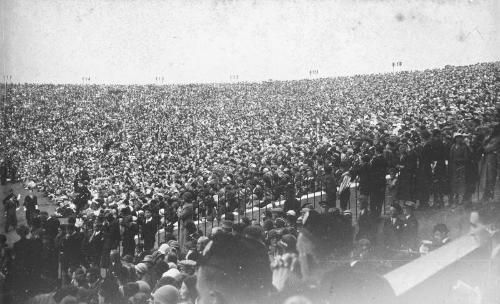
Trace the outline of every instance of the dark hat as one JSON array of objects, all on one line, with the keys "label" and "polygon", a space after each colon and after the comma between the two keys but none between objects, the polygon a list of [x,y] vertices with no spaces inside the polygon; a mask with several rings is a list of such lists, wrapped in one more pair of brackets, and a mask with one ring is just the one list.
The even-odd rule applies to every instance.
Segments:
[{"label": "dark hat", "polygon": [[433,232],[440,231],[438,232],[445,233],[449,233],[449,230],[445,224],[441,223],[437,224],[433,227]]},{"label": "dark hat", "polygon": [[194,273],[195,269],[197,264],[196,261],[190,260],[183,260],[178,262],[179,270],[180,270],[186,273]]},{"label": "dark hat", "polygon": [[416,208],[416,203],[411,201],[405,201],[403,206],[406,208],[412,208],[412,209]]},{"label": "dark hat", "polygon": [[207,245],[203,253],[198,262],[200,267],[212,267],[223,272],[225,277],[230,281],[233,286],[236,286],[242,290],[254,290],[262,288],[271,288],[271,286],[263,286],[262,278],[267,277],[267,272],[263,272],[262,267],[256,266],[260,262],[255,258],[255,254],[260,250],[256,247],[259,242],[250,242],[247,240],[236,237],[231,234],[217,234]]},{"label": "dark hat", "polygon": [[151,255],[146,255],[141,262],[142,263],[153,263],[154,261],[153,256]]},{"label": "dark hat", "polygon": [[222,222],[222,228],[227,231],[231,231],[233,227],[233,222],[231,221],[226,220]]}]

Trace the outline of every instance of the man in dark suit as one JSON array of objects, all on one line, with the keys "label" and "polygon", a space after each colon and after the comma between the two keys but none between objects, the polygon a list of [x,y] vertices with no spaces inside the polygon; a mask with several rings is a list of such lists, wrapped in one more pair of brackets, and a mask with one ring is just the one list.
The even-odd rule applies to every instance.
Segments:
[{"label": "man in dark suit", "polygon": [[376,227],[373,223],[373,219],[369,213],[368,204],[368,197],[364,195],[360,195],[359,201],[360,207],[360,213],[358,219],[358,228],[359,226],[358,232],[356,236],[356,240],[358,241],[362,239],[366,239],[371,242],[375,242],[376,231]]},{"label": "man in dark suit", "polygon": [[48,239],[54,240],[57,234],[58,234],[58,230],[60,226],[60,223],[58,219],[54,217],[47,215],[49,214],[45,211],[41,211],[40,214],[41,223],[46,235],[50,238]]},{"label": "man in dark suit", "polygon": [[94,266],[99,267],[100,265],[100,261],[102,254],[104,242],[104,236],[102,230],[102,223],[97,220],[94,224],[94,229],[91,235],[86,240],[87,256],[87,260],[89,264],[93,264]]},{"label": "man in dark suit", "polygon": [[417,205],[413,202],[408,201],[404,203],[403,209],[404,217],[403,223],[402,242],[403,247],[407,249],[417,250],[418,245],[417,241],[418,231],[418,222],[414,214],[414,210]]},{"label": "man in dark suit", "polygon": [[122,256],[129,255],[134,256],[135,252],[135,236],[139,233],[139,228],[137,224],[132,220],[132,216],[130,215],[124,217],[121,223],[120,222],[122,233],[122,241],[123,249]]},{"label": "man in dark suit", "polygon": [[419,209],[425,209],[429,207],[430,193],[433,179],[432,164],[432,146],[430,141],[431,135],[429,131],[425,129],[421,131],[420,138],[421,136],[421,143],[416,147],[416,151],[418,159],[417,163],[416,184],[416,188],[417,198],[419,202]]},{"label": "man in dark suit", "polygon": [[13,268],[14,266],[13,277],[14,294],[16,297],[16,301],[20,301],[26,297],[30,291],[33,285],[31,275],[33,271],[33,251],[32,240],[27,238],[29,231],[28,227],[22,225],[17,228],[17,233],[20,237],[20,240],[13,244]]},{"label": "man in dark suit", "polygon": [[384,245],[385,249],[389,251],[389,252],[393,252],[401,249],[402,236],[404,223],[402,221],[399,217],[401,213],[401,207],[397,204],[393,204],[390,208],[390,217],[385,220],[383,229]]},{"label": "man in dark suit", "polygon": [[447,158],[448,160],[449,150],[443,142],[441,132],[438,128],[432,131],[432,141],[430,142],[431,148],[431,156],[433,171],[432,169],[433,174],[432,187],[433,198],[434,203],[432,207],[437,208],[444,206],[443,196],[447,191],[447,186],[448,172],[446,164]]},{"label": "man in dark suit", "polygon": [[65,270],[69,268],[73,268],[79,267],[82,263],[82,252],[83,238],[83,234],[78,231],[74,224],[75,223],[70,222],[66,228],[66,235],[62,242],[62,250],[65,263]]},{"label": "man in dark suit", "polygon": [[370,163],[369,171],[370,195],[370,211],[372,216],[376,219],[380,217],[384,200],[385,200],[386,182],[387,167],[388,167],[387,161],[383,155],[383,146],[377,146],[375,150],[376,153]]},{"label": "man in dark suit", "polygon": [[5,231],[6,232],[8,232],[11,226],[15,229],[17,228],[17,219],[16,210],[19,206],[19,201],[14,194],[12,189],[11,189],[8,196],[3,200],[4,210],[6,214]]},{"label": "man in dark suit", "polygon": [[143,223],[142,224],[142,237],[144,241],[144,249],[145,251],[149,251],[154,248],[155,236],[157,229],[157,223],[155,219],[153,218],[151,210],[148,208],[146,208],[145,213],[145,218]]},{"label": "man in dark suit", "polygon": [[37,196],[35,195],[34,194],[32,189],[30,189],[29,195],[25,197],[23,205],[25,209],[25,214],[28,225],[29,226],[33,225],[32,224],[33,219],[36,215],[36,210],[38,209]]}]

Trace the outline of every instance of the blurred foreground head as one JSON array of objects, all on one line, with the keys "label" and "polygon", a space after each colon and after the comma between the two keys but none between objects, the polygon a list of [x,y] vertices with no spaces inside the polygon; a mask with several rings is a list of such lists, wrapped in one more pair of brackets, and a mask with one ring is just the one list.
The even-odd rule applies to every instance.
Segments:
[{"label": "blurred foreground head", "polygon": [[486,207],[476,210],[471,211],[469,220],[470,222],[470,233],[476,240],[480,246],[484,246],[488,244],[491,240],[492,236],[500,231],[500,211],[498,207],[493,206],[489,207]]},{"label": "blurred foreground head", "polygon": [[[224,303],[228,304],[237,303],[262,303],[264,298],[272,288],[271,283],[271,273],[269,269],[269,265],[263,265],[255,258],[256,248],[252,247],[252,243],[247,242],[230,234],[216,234],[204,249],[202,257],[199,262],[199,267],[197,273],[197,288],[199,295],[198,303],[203,304]],[[265,272],[266,266],[269,271]]]}]

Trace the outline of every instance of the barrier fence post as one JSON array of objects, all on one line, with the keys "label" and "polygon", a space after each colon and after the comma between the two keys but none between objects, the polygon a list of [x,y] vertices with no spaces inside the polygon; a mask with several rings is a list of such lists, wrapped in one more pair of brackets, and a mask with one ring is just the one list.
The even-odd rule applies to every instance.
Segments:
[{"label": "barrier fence post", "polygon": [[[241,206],[240,195],[239,191],[237,191],[237,221],[240,222],[241,218]],[[236,189],[238,190],[240,189]]]},{"label": "barrier fence post", "polygon": [[[231,213],[233,215],[234,210],[232,210],[232,206],[231,205],[229,201],[228,203],[227,196],[227,192],[225,189],[224,194],[224,204],[229,205],[229,210],[226,210],[226,213]],[[225,220],[227,220],[226,218]]]},{"label": "barrier fence post", "polygon": [[354,185],[355,201],[355,218],[357,222],[358,216],[358,188],[357,190],[358,185],[356,181],[356,179],[355,178]]},{"label": "barrier fence post", "polygon": [[[251,200],[251,215],[253,221],[254,219],[254,212],[253,197],[251,197],[249,198],[247,191],[247,190],[246,186],[244,192],[245,197],[250,199]],[[245,203],[245,210],[246,208],[246,201]],[[260,218],[259,221],[260,223]]]},{"label": "barrier fence post", "polygon": [[313,206],[317,205],[316,204],[316,194],[315,196],[316,190],[316,184],[318,181],[316,178],[314,182],[313,201]]},{"label": "barrier fence post", "polygon": [[205,212],[203,220],[204,224],[204,235],[208,234],[206,233],[207,229],[207,222],[208,212],[208,208],[206,202],[207,201],[203,201],[204,208]]},{"label": "barrier fence post", "polygon": [[[309,185],[309,180],[307,180],[307,186],[306,197],[306,201],[309,205],[309,189],[310,183]],[[316,204],[313,203],[314,209],[316,209]]]},{"label": "barrier fence post", "polygon": [[[258,217],[260,223],[261,221],[261,207],[259,203],[258,205]],[[253,199],[252,201],[252,207],[253,205]],[[253,192],[252,195],[253,197]]]},{"label": "barrier fence post", "polygon": [[385,215],[386,207],[387,190],[387,182],[385,185],[384,193],[383,206],[382,211],[383,209],[383,214],[381,215]]},{"label": "barrier fence post", "polygon": [[323,199],[324,186],[325,188],[322,176],[319,181],[320,185],[319,189],[320,193],[320,202],[324,200]]}]

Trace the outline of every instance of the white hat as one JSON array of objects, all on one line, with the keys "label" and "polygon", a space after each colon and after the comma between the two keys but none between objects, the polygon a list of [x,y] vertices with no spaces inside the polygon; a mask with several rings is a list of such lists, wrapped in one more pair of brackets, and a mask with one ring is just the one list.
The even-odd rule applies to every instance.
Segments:
[{"label": "white hat", "polygon": [[163,273],[162,277],[171,277],[177,280],[180,279],[181,275],[181,273],[178,269],[174,268],[172,268],[167,271]]},{"label": "white hat", "polygon": [[296,212],[293,210],[289,210],[285,213],[288,215],[292,216],[296,216]]},{"label": "white hat", "polygon": [[163,254],[167,254],[166,253],[169,249],[170,248],[168,244],[165,243],[161,245],[160,246],[158,249],[158,253],[159,252]]}]

